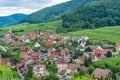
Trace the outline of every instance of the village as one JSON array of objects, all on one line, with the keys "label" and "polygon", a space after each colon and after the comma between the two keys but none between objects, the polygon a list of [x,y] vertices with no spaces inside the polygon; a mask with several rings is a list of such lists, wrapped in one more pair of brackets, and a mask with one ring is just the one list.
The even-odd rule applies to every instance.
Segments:
[{"label": "village", "polygon": [[[27,74],[29,65],[33,66],[32,67],[32,72],[38,79],[42,77],[43,76],[49,75],[49,73],[53,72],[57,74],[58,75],[60,80],[65,79],[71,79],[72,75],[75,73],[80,72],[80,69],[84,73],[88,72],[88,67],[94,62],[99,61],[103,59],[108,58],[119,56],[120,48],[120,42],[119,42],[116,44],[105,44],[101,46],[102,45],[93,45],[90,39],[91,38],[86,35],[84,35],[80,37],[76,36],[68,36],[70,35],[62,36],[57,34],[53,34],[48,32],[40,31],[36,31],[30,32],[21,36],[14,34],[12,30],[9,30],[4,36],[0,37],[0,51],[1,49],[0,56],[0,64],[8,66],[13,69],[16,69],[19,75],[22,79],[24,79],[26,74]],[[114,75],[112,71],[108,69],[95,68],[91,73],[89,76],[93,77],[95,79],[100,79],[107,80],[111,78]]]}]

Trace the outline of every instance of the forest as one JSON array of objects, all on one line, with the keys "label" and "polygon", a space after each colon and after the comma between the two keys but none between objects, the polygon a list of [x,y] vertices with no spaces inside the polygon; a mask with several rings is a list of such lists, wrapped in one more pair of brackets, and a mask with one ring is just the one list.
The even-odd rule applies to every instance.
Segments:
[{"label": "forest", "polygon": [[81,29],[90,29],[102,27],[109,26],[113,26],[120,25],[120,12],[119,14],[120,8],[120,0],[101,0],[100,2],[98,1],[90,3],[91,4],[84,5],[80,7],[79,7],[72,11],[68,13],[63,16],[62,17],[63,20],[62,27],[69,31],[71,31]]}]

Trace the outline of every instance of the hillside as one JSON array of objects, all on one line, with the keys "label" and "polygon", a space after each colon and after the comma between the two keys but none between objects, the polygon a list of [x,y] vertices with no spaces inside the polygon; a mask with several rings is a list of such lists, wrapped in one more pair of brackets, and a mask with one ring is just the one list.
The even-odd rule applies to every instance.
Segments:
[{"label": "hillside", "polygon": [[96,68],[101,68],[105,69],[106,68],[112,70],[113,72],[118,74],[119,76],[120,74],[120,56],[117,57],[109,58],[98,61],[93,63],[92,66],[94,66]]},{"label": "hillside", "polygon": [[74,9],[79,6],[89,3],[93,1],[97,1],[95,0],[71,0],[71,1],[64,3],[60,4],[45,8],[34,13],[30,15],[21,21],[20,23],[26,23],[24,22],[31,23],[36,23],[45,22],[58,18],[62,15]]},{"label": "hillside", "polygon": [[48,22],[44,23],[32,24],[20,24],[12,26],[5,27],[0,29],[0,34],[2,35],[3,34],[4,35],[7,31],[8,33],[9,29],[11,29],[16,33],[14,34],[21,35],[22,35],[31,31],[39,30],[44,31],[48,31],[52,33],[55,33],[56,32],[56,28],[63,26],[60,24],[62,24],[62,20],[57,20],[55,21]]},{"label": "hillside", "polygon": [[85,29],[89,29],[90,27],[90,29],[102,27],[107,26],[111,26],[120,25],[120,15],[119,10],[120,12],[120,5],[119,7],[120,1],[120,0],[102,0],[99,2],[94,2],[87,5],[85,5],[81,7],[77,8],[69,13],[63,16],[62,15],[63,22],[62,26],[70,31],[72,30]]},{"label": "hillside", "polygon": [[[67,35],[76,36],[80,36],[80,37],[84,35],[87,35],[94,43],[98,43],[102,42],[100,43],[111,42],[119,42],[120,40],[120,35],[119,37],[120,31],[119,33],[120,29],[120,26],[113,26],[115,27],[111,26],[112,27],[108,26],[106,27],[105,27],[94,29],[80,30],[71,32],[63,33],[59,33],[62,35]],[[16,32],[14,33],[20,35],[27,33],[31,31],[39,30],[44,31],[48,31],[52,33],[56,33],[56,32],[60,27],[61,29],[62,20],[57,20],[55,21],[47,22],[47,23],[31,24],[21,24],[13,26],[2,28],[0,29],[0,33],[1,35],[4,34],[9,31],[10,28],[14,30],[12,31]],[[99,36],[98,34],[99,32]],[[112,33],[114,34],[111,34]]]},{"label": "hillside", "polygon": [[120,40],[120,35],[119,37],[120,33],[119,30],[120,32],[120,26],[110,27],[107,26],[107,27],[100,28],[94,29],[82,30],[70,32],[68,32],[69,35],[74,36],[79,36],[88,35],[86,36],[90,37],[91,41],[92,39],[94,43],[100,43],[113,42],[119,42]]},{"label": "hillside", "polygon": [[14,14],[9,16],[0,17],[0,27],[12,25],[20,21],[28,15],[22,14]]}]

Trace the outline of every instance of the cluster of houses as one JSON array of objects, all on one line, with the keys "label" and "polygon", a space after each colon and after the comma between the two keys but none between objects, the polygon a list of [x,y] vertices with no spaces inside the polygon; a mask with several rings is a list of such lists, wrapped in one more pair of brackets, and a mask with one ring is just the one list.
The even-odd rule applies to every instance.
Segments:
[{"label": "cluster of houses", "polygon": [[[72,37],[68,36],[61,36],[57,34],[52,34],[48,32],[42,32],[38,31],[30,32],[21,36],[15,35],[10,29],[10,31],[6,33],[6,34],[1,40],[7,44],[9,44],[12,46],[16,46],[20,48],[21,54],[20,52],[21,58],[20,63],[15,64],[13,65],[10,58],[2,58],[1,54],[0,57],[0,63],[1,63],[10,67],[17,67],[18,73],[23,79],[27,70],[28,65],[31,64],[33,65],[33,72],[37,77],[44,76],[49,74],[49,72],[43,64],[40,64],[41,59],[45,59],[43,60],[46,61],[55,62],[55,63],[58,68],[58,74],[61,79],[64,78],[71,78],[71,76],[72,74],[81,70],[87,71],[88,68],[79,64],[84,63],[85,58],[91,57],[91,58],[93,62],[96,61],[100,60],[103,58],[111,57],[115,54],[117,54],[111,49],[104,49],[100,46],[98,45],[92,46],[93,50],[92,52],[84,52],[82,56],[78,57],[77,59],[73,59],[70,54],[71,50],[65,47],[60,46],[62,45],[69,44],[71,47],[73,42],[76,41],[78,42],[78,46],[73,49],[77,50],[84,51],[86,47],[86,43],[89,38],[90,37],[85,36],[81,37],[82,38],[76,36]],[[112,74],[111,70],[107,70],[99,69],[98,68],[92,73],[91,77],[92,76],[99,79],[102,78],[106,79],[107,78]],[[117,51],[120,51],[120,43],[117,43],[116,47]],[[76,62],[75,64],[69,63],[70,59],[72,59]],[[31,48],[28,44],[32,42],[34,42]],[[14,52],[10,51],[12,52],[10,53],[12,56],[15,55]],[[36,48],[40,50],[36,51],[33,49]],[[57,50],[55,46],[54,48],[54,45],[59,47],[58,48]],[[67,42],[69,41],[68,40],[73,41],[71,42]]]}]

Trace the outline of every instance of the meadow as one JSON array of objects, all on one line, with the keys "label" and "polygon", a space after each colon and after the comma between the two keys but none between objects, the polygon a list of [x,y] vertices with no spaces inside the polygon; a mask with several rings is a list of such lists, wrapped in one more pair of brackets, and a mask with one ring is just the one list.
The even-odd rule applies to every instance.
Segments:
[{"label": "meadow", "polygon": [[71,32],[66,33],[72,36],[84,36],[82,35],[86,36],[84,35],[88,36],[92,41],[93,39],[93,42],[98,43],[100,42],[103,43],[107,41],[108,43],[108,41],[113,42],[119,42],[120,40],[120,26],[116,26],[112,27],[106,27],[93,29],[83,30],[82,30]]}]

